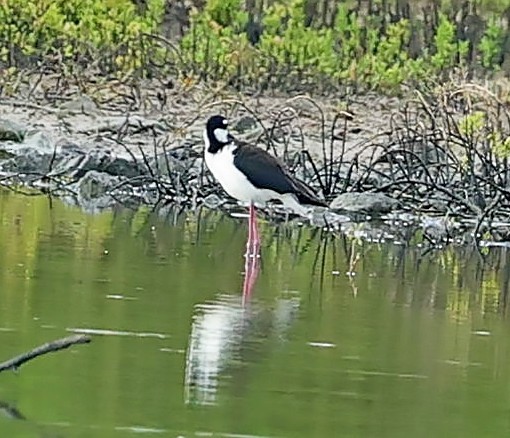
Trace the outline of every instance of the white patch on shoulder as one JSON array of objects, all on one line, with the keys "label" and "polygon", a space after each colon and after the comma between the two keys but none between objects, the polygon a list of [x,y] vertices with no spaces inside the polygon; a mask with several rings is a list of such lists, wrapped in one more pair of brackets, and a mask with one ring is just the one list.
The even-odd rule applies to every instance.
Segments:
[{"label": "white patch on shoulder", "polygon": [[221,143],[228,143],[228,135],[229,133],[227,129],[222,128],[218,128],[214,130],[213,134],[217,140]]}]

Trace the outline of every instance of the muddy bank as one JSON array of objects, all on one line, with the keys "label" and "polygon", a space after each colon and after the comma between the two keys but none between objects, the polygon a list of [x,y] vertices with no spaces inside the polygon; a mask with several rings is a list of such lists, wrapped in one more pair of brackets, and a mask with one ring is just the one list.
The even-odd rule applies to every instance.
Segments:
[{"label": "muddy bank", "polygon": [[[244,96],[187,84],[169,86],[148,82],[129,85],[118,82],[72,86],[51,95],[46,91],[56,87],[50,78],[29,88],[14,100],[3,100],[0,104],[0,175],[2,184],[29,186],[56,194],[93,212],[117,203],[176,203],[193,207],[203,204],[211,208],[225,208],[230,211],[235,204],[227,199],[202,165],[202,132],[204,121],[214,113],[227,114],[236,135],[266,148],[286,161],[291,170],[311,185],[331,203],[332,211],[315,213],[307,220],[316,226],[339,230],[346,221],[378,217],[393,221],[396,217],[387,214],[395,211],[413,216],[413,220],[398,220],[398,224],[413,223],[433,231],[427,238],[432,242],[449,241],[468,231],[478,240],[506,241],[509,234],[510,210],[508,191],[510,176],[504,158],[494,154],[495,139],[504,139],[508,128],[506,106],[485,88],[469,83],[441,88],[426,95],[416,92],[402,99],[371,95],[314,99],[304,96]],[[286,217],[278,207],[272,207],[267,214],[276,219]]]},{"label": "muddy bank", "polygon": [[[15,99],[5,99],[0,102],[0,117],[20,125],[27,129],[41,131],[53,144],[70,141],[85,148],[98,147],[122,154],[128,148],[133,153],[154,153],[154,146],[172,148],[187,142],[190,146],[201,144],[204,121],[212,114],[219,113],[228,115],[232,125],[238,136],[251,141],[258,141],[261,146],[267,145],[269,136],[275,153],[282,154],[288,148],[295,150],[304,148],[315,157],[322,157],[323,140],[330,142],[331,132],[326,132],[340,112],[344,112],[348,125],[344,154],[349,159],[363,150],[363,145],[387,130],[393,114],[406,104],[400,100],[375,94],[353,97],[309,98],[305,95],[287,96],[261,96],[253,97],[223,92],[213,92],[198,86],[189,89],[182,87],[173,92],[152,84],[147,84],[139,90],[140,95],[135,98],[132,88],[120,83],[111,83],[109,87],[90,89],[88,95],[72,89],[56,99],[27,98],[21,94]],[[343,135],[343,125],[338,125],[334,136]]]},{"label": "muddy bank", "polygon": [[[383,132],[393,111],[398,110],[400,103],[397,99],[368,96],[348,99],[312,99],[304,95],[292,97],[270,96],[249,97],[238,94],[215,93],[200,86],[171,90],[149,83],[136,89],[117,82],[103,87],[91,85],[87,93],[71,88],[53,98],[45,97],[43,91],[55,85],[49,77],[43,84],[30,89],[31,95],[0,101],[0,149],[2,153],[0,167],[5,183],[26,183],[66,191],[76,195],[80,204],[100,189],[96,188],[89,195],[91,179],[107,193],[113,189],[120,198],[133,197],[152,204],[158,198],[180,202],[198,197],[204,198],[218,187],[203,170],[202,159],[203,142],[202,133],[205,121],[212,114],[219,113],[228,115],[234,133],[240,138],[255,143],[288,161],[304,153],[309,154],[309,159],[319,163],[340,155],[347,161],[358,159],[368,160],[373,152],[363,147]],[[310,179],[305,168],[302,177]],[[336,119],[335,130],[331,129]]]}]

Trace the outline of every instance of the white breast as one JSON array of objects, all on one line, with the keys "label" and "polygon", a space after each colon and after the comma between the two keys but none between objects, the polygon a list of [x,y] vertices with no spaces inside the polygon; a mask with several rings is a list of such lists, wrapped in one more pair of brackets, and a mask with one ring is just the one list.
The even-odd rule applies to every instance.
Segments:
[{"label": "white breast", "polygon": [[256,189],[249,181],[244,174],[235,167],[233,151],[236,149],[236,145],[226,145],[221,150],[214,154],[209,153],[206,149],[204,156],[207,166],[213,175],[227,193],[238,200],[244,202],[264,203],[272,199],[280,199],[281,195],[271,190],[263,189]]},{"label": "white breast", "polygon": [[264,189],[258,189],[252,185],[245,175],[234,165],[234,155],[233,153],[237,146],[233,144],[226,145],[219,151],[213,154],[207,151],[209,144],[206,130],[204,136],[205,147],[204,156],[207,167],[226,192],[232,197],[242,202],[258,204],[264,204],[271,200],[281,200],[286,207],[292,210],[299,215],[306,216],[310,209],[298,203],[296,197],[292,194],[281,194],[272,190]]}]

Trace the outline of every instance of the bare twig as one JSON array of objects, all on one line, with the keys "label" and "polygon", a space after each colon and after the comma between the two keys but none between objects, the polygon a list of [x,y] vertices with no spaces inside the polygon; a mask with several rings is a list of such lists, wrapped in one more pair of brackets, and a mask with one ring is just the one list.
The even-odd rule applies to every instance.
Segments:
[{"label": "bare twig", "polygon": [[91,342],[91,337],[84,335],[73,335],[71,336],[52,341],[39,346],[28,352],[15,357],[0,364],[0,372],[8,370],[16,370],[23,364],[39,356],[64,349],[76,344],[83,344]]}]

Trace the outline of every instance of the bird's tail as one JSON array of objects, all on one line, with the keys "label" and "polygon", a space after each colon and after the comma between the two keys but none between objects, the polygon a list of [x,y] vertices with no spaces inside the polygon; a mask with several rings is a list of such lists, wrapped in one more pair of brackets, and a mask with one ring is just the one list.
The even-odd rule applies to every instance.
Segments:
[{"label": "bird's tail", "polygon": [[294,183],[296,187],[296,196],[300,204],[312,205],[316,206],[329,207],[327,203],[323,200],[317,197],[311,188],[307,184],[300,180],[294,177]]}]

